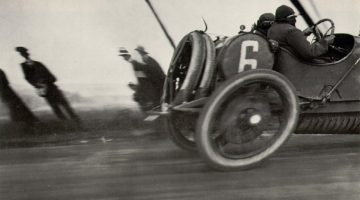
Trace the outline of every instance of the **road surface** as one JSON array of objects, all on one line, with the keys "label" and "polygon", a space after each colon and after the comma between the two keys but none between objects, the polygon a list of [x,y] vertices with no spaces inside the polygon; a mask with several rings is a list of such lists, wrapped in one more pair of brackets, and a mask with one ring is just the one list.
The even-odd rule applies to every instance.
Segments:
[{"label": "road surface", "polygon": [[8,200],[13,199],[31,199],[35,200],[64,199],[72,200],[77,199],[119,199],[123,200],[132,199],[151,199],[158,200],[181,199],[192,200],[207,199],[254,199],[275,200],[286,199],[307,200],[312,199],[343,200],[360,199],[360,136],[356,135],[334,136],[322,136],[296,135],[278,152],[260,166],[250,170],[231,172],[220,172],[210,169],[199,157],[196,153],[190,153],[177,148],[172,142],[165,138],[156,139],[155,137],[141,136],[118,138],[112,140],[96,139],[88,141],[74,141],[73,144],[43,147],[0,149],[0,199]]}]

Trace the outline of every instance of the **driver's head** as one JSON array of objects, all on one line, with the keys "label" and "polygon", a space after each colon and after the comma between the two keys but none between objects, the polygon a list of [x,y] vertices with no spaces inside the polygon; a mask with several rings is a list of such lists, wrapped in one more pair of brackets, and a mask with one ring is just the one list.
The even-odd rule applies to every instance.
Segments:
[{"label": "driver's head", "polygon": [[274,22],[275,18],[275,16],[271,13],[265,13],[261,15],[258,20],[256,25],[258,25],[256,26],[265,30],[268,30]]},{"label": "driver's head", "polygon": [[295,26],[297,14],[296,16],[295,13],[293,9],[288,6],[284,5],[282,5],[276,9],[275,16],[275,21],[278,22],[288,23]]}]

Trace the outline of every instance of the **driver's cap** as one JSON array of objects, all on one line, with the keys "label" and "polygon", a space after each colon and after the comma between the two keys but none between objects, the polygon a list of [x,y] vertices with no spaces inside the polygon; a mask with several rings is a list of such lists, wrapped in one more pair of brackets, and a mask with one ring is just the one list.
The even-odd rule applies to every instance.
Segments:
[{"label": "driver's cap", "polygon": [[261,27],[270,27],[274,21],[275,20],[275,16],[271,13],[265,13],[263,14],[262,14],[259,18],[257,22],[257,25]]},{"label": "driver's cap", "polygon": [[276,9],[275,16],[275,20],[278,21],[282,21],[288,19],[292,17],[296,17],[297,16],[294,11],[293,9],[288,6],[284,5],[281,6]]}]

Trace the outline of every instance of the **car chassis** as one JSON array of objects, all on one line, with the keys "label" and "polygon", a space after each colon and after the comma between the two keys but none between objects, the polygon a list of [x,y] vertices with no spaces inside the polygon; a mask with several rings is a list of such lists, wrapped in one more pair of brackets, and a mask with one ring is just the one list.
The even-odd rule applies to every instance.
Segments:
[{"label": "car chassis", "polygon": [[164,85],[162,111],[165,115],[165,123],[171,139],[178,146],[184,149],[192,151],[198,150],[202,158],[212,167],[219,170],[229,170],[249,168],[260,163],[272,154],[284,144],[292,133],[350,134],[359,133],[360,129],[360,37],[344,34],[334,34],[335,27],[331,20],[324,19],[315,24],[313,28],[326,21],[332,25],[324,35],[314,34],[317,39],[333,34],[336,38],[327,55],[329,61],[325,63],[318,63],[303,60],[290,51],[278,45],[277,41],[269,41],[264,36],[251,32],[241,32],[237,35],[226,39],[217,38],[214,42],[208,34],[202,31],[194,31],[184,36],[178,45],[173,55]]}]

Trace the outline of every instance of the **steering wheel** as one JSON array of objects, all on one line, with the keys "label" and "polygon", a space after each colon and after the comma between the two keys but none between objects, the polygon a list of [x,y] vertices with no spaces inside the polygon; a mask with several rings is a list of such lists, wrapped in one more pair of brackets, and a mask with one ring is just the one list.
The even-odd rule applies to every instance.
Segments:
[{"label": "steering wheel", "polygon": [[[310,28],[315,36],[315,40],[318,41],[321,39],[331,36],[334,36],[335,29],[335,25],[333,21],[331,19],[325,18],[320,20],[312,26]],[[329,22],[330,24],[330,26],[323,35],[318,28],[319,24],[320,24],[325,22]],[[329,47],[338,52],[342,54],[346,54],[347,53],[346,49],[344,49],[340,47],[338,47],[332,44],[330,44]]]},{"label": "steering wheel", "polygon": [[[325,18],[320,20],[311,27],[310,27],[312,30],[312,32],[315,36],[317,41],[319,41],[319,40],[329,36],[334,35],[335,29],[335,27],[334,23],[331,19]],[[325,34],[322,34],[319,29],[318,27],[320,23],[321,24],[325,22],[328,22],[332,25],[326,30]]]}]

